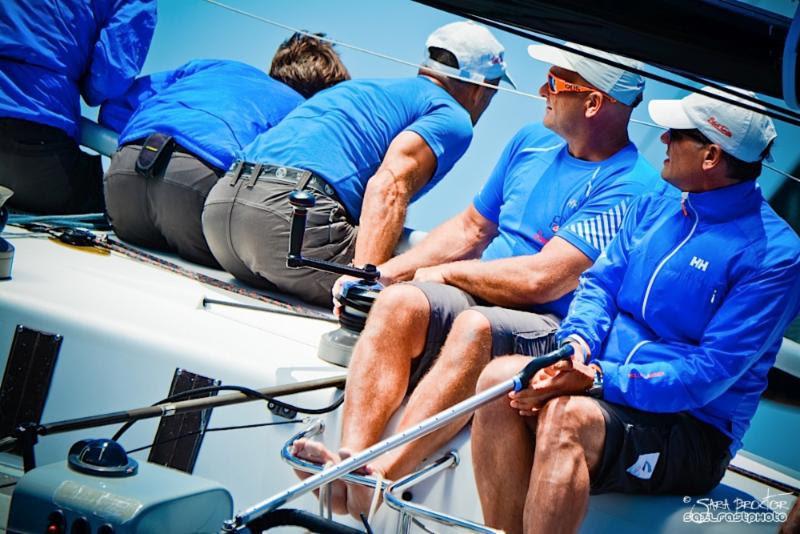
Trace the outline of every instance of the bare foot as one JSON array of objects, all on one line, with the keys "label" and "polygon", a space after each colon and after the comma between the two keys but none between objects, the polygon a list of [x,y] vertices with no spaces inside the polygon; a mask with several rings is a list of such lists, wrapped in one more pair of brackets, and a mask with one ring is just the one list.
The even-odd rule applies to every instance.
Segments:
[{"label": "bare foot", "polygon": [[[346,500],[347,510],[353,518],[359,519],[362,513],[367,517],[376,489],[356,484],[346,484],[347,496]],[[384,473],[372,465],[367,465],[354,472],[363,475],[372,476],[377,478],[379,474],[381,478],[385,480]],[[351,456],[351,451],[342,448],[339,452],[339,456],[343,460]],[[379,495],[378,505],[380,505],[383,496]],[[377,488],[378,493],[382,493],[381,488]]]},{"label": "bare foot", "polygon": [[[292,453],[299,458],[320,465],[335,464],[341,462],[341,457],[335,453],[329,450],[321,443],[303,438],[295,441],[292,447]],[[331,508],[334,513],[339,514],[344,514],[348,512],[347,503],[347,493],[345,484],[339,481],[329,482],[329,488],[331,492]],[[301,479],[305,479],[313,475],[299,470],[294,470],[294,473]],[[319,499],[319,491],[314,489],[314,493]]]}]

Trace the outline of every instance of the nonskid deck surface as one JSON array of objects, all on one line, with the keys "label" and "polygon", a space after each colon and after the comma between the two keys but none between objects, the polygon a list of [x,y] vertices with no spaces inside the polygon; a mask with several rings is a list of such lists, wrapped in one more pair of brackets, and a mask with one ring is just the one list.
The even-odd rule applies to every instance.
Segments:
[{"label": "nonskid deck surface", "polygon": [[[325,320],[208,303],[212,301],[238,302],[264,308],[264,302],[209,286],[191,278],[117,253],[99,254],[70,247],[39,237],[14,237],[16,252],[12,280],[0,283],[0,363],[4,368],[16,324],[64,336],[42,422],[48,422],[145,406],[166,396],[176,367],[229,383],[257,388],[343,374],[345,370],[322,361],[316,355],[318,338],[336,326]],[[778,491],[730,472],[709,502],[682,496],[655,497],[611,495],[592,497],[584,532],[653,530],[660,533],[682,528],[690,532],[775,531],[776,524],[715,522],[710,515],[685,516],[690,512],[704,511],[711,501],[719,512],[724,501],[735,512],[736,503],[782,500],[781,508],[794,501],[792,497],[774,497]],[[292,485],[297,479],[280,460],[280,448],[304,423],[294,422],[270,427],[207,433],[193,473],[220,482],[232,492],[236,509],[243,509]],[[461,454],[461,465],[413,489],[413,500],[433,509],[481,522],[472,471],[468,432],[464,431],[448,446]],[[214,409],[208,428],[288,420],[271,414],[260,402]],[[43,437],[36,449],[38,464],[62,461],[71,443],[87,437],[110,437],[117,428],[110,427]],[[153,442],[157,421],[138,422],[121,440],[127,450]],[[323,407],[340,394],[330,389],[294,395],[285,399],[306,407]],[[323,440],[336,447],[341,409],[324,417],[327,428]],[[157,255],[170,262],[230,283],[232,279],[225,273],[188,264],[171,256]],[[394,529],[397,514],[383,507],[375,523],[383,533]],[[317,511],[316,499],[306,495],[290,505]],[[134,455],[143,462],[147,459],[147,450]],[[440,532],[447,529],[434,524],[429,526]],[[790,483],[800,486],[800,480],[789,478]]]}]

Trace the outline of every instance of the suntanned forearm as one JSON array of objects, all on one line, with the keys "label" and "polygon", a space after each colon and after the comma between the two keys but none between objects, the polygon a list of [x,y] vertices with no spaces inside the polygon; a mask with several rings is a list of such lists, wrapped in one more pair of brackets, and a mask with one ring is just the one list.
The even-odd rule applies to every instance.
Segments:
[{"label": "suntanned forearm", "polygon": [[426,236],[421,243],[405,253],[391,259],[380,267],[381,272],[390,282],[398,282],[412,279],[417,269],[428,266],[444,264],[461,260],[477,258],[496,234],[496,226],[483,218],[471,205],[467,210],[452,218],[437,227]]},{"label": "suntanned forearm", "polygon": [[431,178],[436,168],[436,157],[422,138],[414,132],[406,131],[400,133],[391,143],[378,170],[367,182],[363,200],[358,234],[353,262],[358,266],[366,263],[381,264],[390,258],[402,233],[408,204],[415,193],[421,189]]},{"label": "suntanned forearm", "polygon": [[398,183],[390,170],[382,168],[372,177],[368,183],[363,204],[353,263],[360,266],[369,263],[377,265],[382,263],[391,257],[402,233],[407,210],[409,196]]},{"label": "suntanned forearm", "polygon": [[554,254],[541,252],[537,254],[487,261],[470,260],[453,263],[447,267],[443,274],[446,283],[458,287],[471,294],[493,304],[506,307],[523,308],[556,300],[576,288],[580,274],[591,265],[591,261],[576,249],[564,249],[572,246],[563,241]]}]

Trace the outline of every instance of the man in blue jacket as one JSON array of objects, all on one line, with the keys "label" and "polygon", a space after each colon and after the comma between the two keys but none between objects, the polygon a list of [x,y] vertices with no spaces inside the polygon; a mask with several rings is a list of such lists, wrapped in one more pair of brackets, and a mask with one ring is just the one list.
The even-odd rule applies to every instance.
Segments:
[{"label": "man in blue jacket", "polygon": [[[634,198],[653,191],[660,183],[656,172],[643,158],[628,137],[628,123],[634,107],[641,101],[645,83],[642,75],[551,47],[532,45],[528,52],[535,58],[553,64],[539,91],[546,99],[543,122],[526,125],[511,139],[482,190],[462,213],[436,228],[416,247],[380,266],[383,275],[394,281],[414,280],[407,284],[394,284],[382,292],[375,302],[350,362],[342,426],[341,453],[360,451],[378,441],[409,390],[413,389],[397,427],[402,431],[472,395],[482,368],[494,357],[512,353],[535,354],[554,346],[559,321],[565,316],[580,274],[599,256],[618,230],[627,207]],[[464,418],[377,459],[368,468],[393,480],[410,472],[456,434],[468,420]],[[324,463],[337,460],[337,455],[310,441],[297,441],[297,454]],[[370,504],[362,487],[347,488],[346,505],[355,516]],[[642,65],[618,56],[571,44],[583,52],[639,69]]]},{"label": "man in blue jacket", "polygon": [[427,39],[428,59],[416,78],[351,80],[319,94],[294,110],[278,126],[261,135],[241,151],[242,164],[236,167],[211,190],[203,214],[203,229],[212,252],[223,267],[238,278],[254,285],[290,293],[317,304],[330,306],[331,289],[338,276],[309,269],[286,268],[291,212],[288,196],[294,188],[311,190],[317,197],[316,207],[308,211],[304,253],[311,257],[343,263],[378,264],[390,258],[402,232],[408,204],[431,189],[464,154],[472,138],[472,128],[490,102],[501,79],[507,79],[502,46],[485,27],[469,22],[457,22],[440,27]]},{"label": "man in blue jacket", "polygon": [[120,138],[120,148],[114,155],[104,181],[108,214],[117,235],[124,240],[142,246],[176,253],[187,260],[219,268],[204,238],[201,223],[203,207],[209,191],[231,165],[235,154],[259,135],[271,129],[307,98],[350,77],[332,45],[315,37],[297,33],[283,42],[273,58],[269,75],[252,66],[229,60],[194,60],[177,69],[141,78],[124,98],[104,106],[100,119],[107,124],[124,126]]},{"label": "man in blue jacket", "polygon": [[[655,122],[669,129],[661,136],[668,149],[661,177],[682,191],[681,198],[646,196],[632,205],[616,238],[582,278],[576,296],[557,334],[560,343],[571,343],[576,351],[572,359],[537,373],[527,389],[478,410],[472,427],[473,462],[486,523],[509,532],[577,531],[586,511],[590,492],[702,494],[718,485],[755,412],[786,328],[800,308],[800,238],[769,207],[755,181],[776,134],[768,117],[695,93],[681,100],[650,102],[650,114]],[[496,359],[482,374],[478,389],[485,389],[511,376],[529,360],[523,356]]]},{"label": "man in blue jacket", "polygon": [[96,106],[125,92],[139,72],[148,51],[156,22],[156,0],[48,0],[44,1],[0,1],[0,184],[11,188],[15,193],[8,203],[11,207],[27,211],[45,213],[81,213],[103,211],[101,157],[87,155],[78,148],[81,95],[88,105]]}]

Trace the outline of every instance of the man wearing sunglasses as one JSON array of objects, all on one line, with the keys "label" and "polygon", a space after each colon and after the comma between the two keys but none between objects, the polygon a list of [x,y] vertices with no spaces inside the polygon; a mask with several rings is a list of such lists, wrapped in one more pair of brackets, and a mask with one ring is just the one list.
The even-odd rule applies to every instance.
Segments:
[{"label": "man wearing sunglasses", "polygon": [[[388,287],[378,297],[353,355],[345,398],[342,445],[344,452],[361,450],[378,440],[409,389],[414,389],[399,425],[402,430],[472,394],[482,368],[495,356],[514,353],[539,354],[555,346],[554,334],[570,303],[579,275],[592,264],[615,234],[629,203],[638,195],[652,190],[659,183],[655,170],[642,159],[628,137],[627,126],[632,109],[641,99],[645,81],[640,75],[574,54],[547,47],[531,46],[530,55],[554,65],[539,92],[546,100],[544,123],[527,125],[511,139],[484,188],[464,212],[432,231],[418,247],[379,266],[386,282],[414,280]],[[466,419],[385,455],[369,467],[392,479],[406,474],[447,441],[464,425]],[[338,456],[315,444],[301,442],[297,449],[307,458],[322,462],[336,461]],[[347,507],[355,515],[370,503],[360,487],[347,488]],[[620,64],[629,60],[594,50],[568,45]]]},{"label": "man wearing sunglasses", "polygon": [[[670,129],[661,136],[668,149],[661,176],[682,192],[681,197],[646,195],[632,204],[617,236],[583,277],[568,314],[557,331],[558,342],[574,344],[575,356],[535,375],[528,388],[490,404],[476,413],[473,425],[472,454],[485,522],[507,532],[577,532],[586,511],[590,492],[703,494],[718,485],[732,456],[736,454],[758,404],[786,328],[800,308],[800,238],[768,205],[755,181],[776,134],[769,117],[695,93],[683,99],[652,101],[648,107],[653,121]],[[490,362],[479,379],[479,391],[509,378],[530,360],[526,357],[514,356]],[[503,436],[502,448],[497,446],[497,435]]]}]

